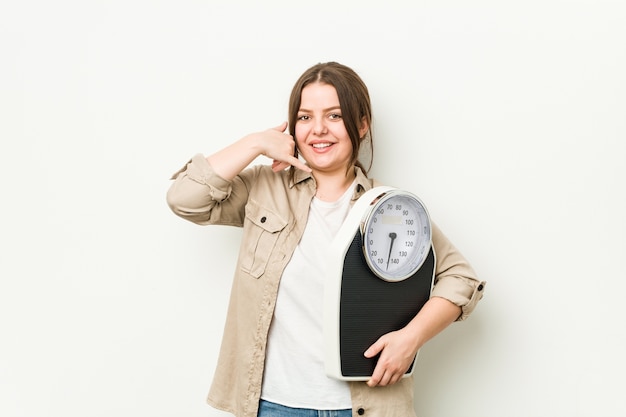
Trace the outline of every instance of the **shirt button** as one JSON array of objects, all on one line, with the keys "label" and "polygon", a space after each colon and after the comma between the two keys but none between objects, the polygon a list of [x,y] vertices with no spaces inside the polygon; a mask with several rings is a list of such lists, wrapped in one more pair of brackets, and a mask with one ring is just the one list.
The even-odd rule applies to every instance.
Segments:
[{"label": "shirt button", "polygon": [[265,223],[267,219],[264,215],[260,220],[262,222],[260,223]]},{"label": "shirt button", "polygon": [[364,415],[365,411],[363,408],[359,408],[357,411],[358,415]]},{"label": "shirt button", "polygon": [[482,291],[484,287],[482,286],[484,285],[480,284],[477,289],[478,291]]}]

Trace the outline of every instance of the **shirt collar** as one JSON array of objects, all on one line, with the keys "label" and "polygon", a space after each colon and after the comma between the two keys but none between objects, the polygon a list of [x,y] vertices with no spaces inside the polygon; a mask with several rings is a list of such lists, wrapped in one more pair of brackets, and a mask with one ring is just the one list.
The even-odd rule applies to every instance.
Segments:
[{"label": "shirt collar", "polygon": [[[372,180],[367,177],[361,168],[355,166],[355,171],[356,177],[355,179],[356,183],[355,194],[353,200],[357,199],[361,195],[366,191],[372,188]],[[290,189],[295,185],[305,181],[309,179],[313,179],[312,173],[300,169],[296,169],[293,176],[289,183]]]}]

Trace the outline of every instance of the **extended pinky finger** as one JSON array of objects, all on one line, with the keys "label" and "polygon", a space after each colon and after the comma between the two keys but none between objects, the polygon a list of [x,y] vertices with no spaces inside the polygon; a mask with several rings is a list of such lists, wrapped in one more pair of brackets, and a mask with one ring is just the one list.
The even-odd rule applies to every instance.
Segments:
[{"label": "extended pinky finger", "polygon": [[298,168],[307,172],[312,172],[311,168],[298,159],[294,157],[292,161],[292,165]]}]

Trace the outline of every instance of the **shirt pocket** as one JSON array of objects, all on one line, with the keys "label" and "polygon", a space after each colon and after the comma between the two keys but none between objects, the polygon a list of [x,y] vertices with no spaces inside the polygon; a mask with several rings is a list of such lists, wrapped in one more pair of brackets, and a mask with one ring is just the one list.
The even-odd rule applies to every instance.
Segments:
[{"label": "shirt pocket", "polygon": [[276,213],[254,201],[250,200],[245,208],[246,219],[244,229],[244,239],[242,247],[241,269],[256,278],[260,277],[264,274],[270,258],[274,250],[281,231],[285,228],[287,221],[282,218]]}]

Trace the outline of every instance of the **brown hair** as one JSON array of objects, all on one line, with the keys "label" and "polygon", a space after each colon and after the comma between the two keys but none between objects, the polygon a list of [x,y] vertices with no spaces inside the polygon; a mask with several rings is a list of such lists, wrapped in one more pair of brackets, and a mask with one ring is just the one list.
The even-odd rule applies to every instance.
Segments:
[{"label": "brown hair", "polygon": [[[372,114],[369,93],[366,85],[354,70],[336,62],[317,63],[302,74],[293,87],[289,101],[288,114],[288,119],[290,134],[295,138],[295,127],[301,103],[301,95],[303,88],[310,84],[318,82],[330,85],[336,89],[342,113],[342,118],[352,144],[352,158],[348,167],[355,165],[361,168],[366,175],[371,167],[373,156],[372,123]],[[370,159],[367,170],[358,159],[362,143],[365,139],[369,139]],[[368,127],[368,131],[364,137],[360,137],[359,128],[364,120]],[[296,158],[298,154],[297,148],[295,154]]]}]

